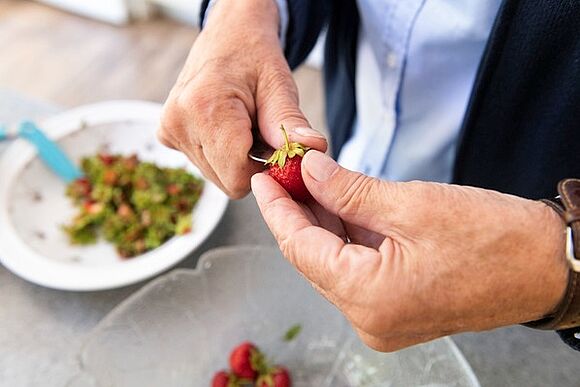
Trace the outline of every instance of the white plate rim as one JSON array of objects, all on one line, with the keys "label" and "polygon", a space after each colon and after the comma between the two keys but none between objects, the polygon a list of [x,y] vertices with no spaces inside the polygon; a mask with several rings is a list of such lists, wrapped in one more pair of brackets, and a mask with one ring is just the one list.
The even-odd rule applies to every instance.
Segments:
[{"label": "white plate rim", "polygon": [[[165,271],[174,266],[198,248],[216,228],[227,207],[228,198],[209,181],[205,179],[206,188],[215,189],[220,196],[214,217],[208,220],[204,231],[172,239],[159,248],[141,256],[112,265],[97,267],[77,266],[48,259],[44,257],[25,244],[18,236],[10,220],[8,203],[11,185],[22,169],[36,154],[32,146],[21,140],[17,140],[5,152],[0,159],[0,175],[7,184],[0,184],[0,261],[8,270],[33,283],[55,289],[73,291],[92,291],[116,288],[133,284]],[[158,121],[162,110],[162,105],[151,102],[131,100],[116,100],[81,106],[53,116],[38,123],[50,138],[58,139],[79,129],[85,123],[90,126],[123,121]]]}]

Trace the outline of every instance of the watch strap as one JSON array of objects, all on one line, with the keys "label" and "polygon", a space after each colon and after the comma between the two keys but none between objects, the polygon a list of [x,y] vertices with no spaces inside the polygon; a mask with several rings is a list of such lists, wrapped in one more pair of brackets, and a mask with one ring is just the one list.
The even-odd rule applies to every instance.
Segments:
[{"label": "watch strap", "polygon": [[542,201],[551,207],[560,214],[566,226],[568,237],[567,243],[568,255],[568,260],[570,264],[570,272],[566,294],[554,313],[550,316],[541,320],[526,324],[527,326],[538,329],[557,330],[563,330],[578,327],[580,326],[580,271],[574,269],[574,260],[580,256],[580,179],[565,179],[558,184],[559,199],[547,201],[547,200]]}]

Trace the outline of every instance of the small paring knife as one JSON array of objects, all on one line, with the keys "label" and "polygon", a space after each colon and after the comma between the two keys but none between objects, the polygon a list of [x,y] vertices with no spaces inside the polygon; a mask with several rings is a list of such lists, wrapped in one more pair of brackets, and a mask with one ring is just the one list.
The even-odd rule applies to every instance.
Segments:
[{"label": "small paring knife", "polygon": [[260,140],[255,140],[252,147],[249,152],[248,155],[249,158],[257,162],[264,164],[266,164],[267,160],[271,157],[275,150],[270,146],[264,142]]}]

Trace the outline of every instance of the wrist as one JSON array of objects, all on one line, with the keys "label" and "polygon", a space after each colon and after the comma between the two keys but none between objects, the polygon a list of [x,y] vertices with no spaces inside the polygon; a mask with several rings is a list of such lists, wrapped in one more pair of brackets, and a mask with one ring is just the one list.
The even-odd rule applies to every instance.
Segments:
[{"label": "wrist", "polygon": [[552,208],[542,203],[546,228],[546,237],[545,241],[546,245],[546,258],[548,262],[547,270],[545,274],[547,281],[545,292],[543,314],[537,318],[542,318],[552,315],[559,307],[565,296],[570,272],[569,267],[565,258],[565,226],[560,215]]},{"label": "wrist", "polygon": [[259,0],[247,1],[225,0],[216,0],[212,4],[211,11],[207,15],[206,25],[212,25],[215,23],[221,26],[234,26],[248,30],[259,30],[260,33],[278,38],[280,27],[280,17],[278,7],[275,0]]}]

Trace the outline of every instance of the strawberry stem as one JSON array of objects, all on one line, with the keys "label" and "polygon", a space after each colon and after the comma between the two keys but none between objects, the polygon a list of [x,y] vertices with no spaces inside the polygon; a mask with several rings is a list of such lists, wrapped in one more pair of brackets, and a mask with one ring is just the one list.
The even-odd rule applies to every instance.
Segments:
[{"label": "strawberry stem", "polygon": [[285,142],[285,149],[289,149],[289,139],[286,131],[283,125],[283,123],[280,128],[282,131],[284,136]]},{"label": "strawberry stem", "polygon": [[290,143],[287,133],[283,125],[281,125],[280,128],[284,136],[285,144],[280,148],[274,151],[274,152],[266,162],[266,165],[273,165],[277,164],[280,168],[284,167],[287,158],[293,158],[298,155],[298,156],[303,157],[305,153],[309,148],[299,143],[295,142]]}]

